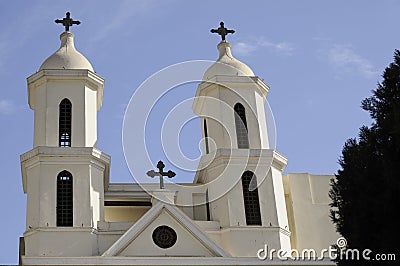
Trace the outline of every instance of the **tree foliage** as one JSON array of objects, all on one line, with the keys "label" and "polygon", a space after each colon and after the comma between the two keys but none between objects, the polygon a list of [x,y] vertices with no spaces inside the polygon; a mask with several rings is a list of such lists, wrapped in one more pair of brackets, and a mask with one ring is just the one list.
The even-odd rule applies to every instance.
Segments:
[{"label": "tree foliage", "polygon": [[[371,257],[379,253],[395,253],[397,261],[400,259],[398,252],[398,242],[399,236],[398,227],[400,223],[398,219],[400,190],[400,51],[396,50],[394,54],[394,61],[384,70],[382,82],[378,84],[372,96],[363,100],[361,106],[364,110],[368,111],[373,121],[371,127],[364,126],[360,129],[358,139],[353,138],[346,141],[339,162],[341,168],[336,175],[336,179],[331,182],[330,198],[332,199],[331,208],[331,218],[340,234],[345,237],[349,248],[368,249],[372,250]],[[378,261],[359,261],[339,260],[339,265],[376,265]]]}]

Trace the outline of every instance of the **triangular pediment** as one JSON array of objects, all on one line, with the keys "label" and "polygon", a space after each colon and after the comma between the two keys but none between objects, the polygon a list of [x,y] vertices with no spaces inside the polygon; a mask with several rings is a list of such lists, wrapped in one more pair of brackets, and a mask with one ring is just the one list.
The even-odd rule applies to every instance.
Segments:
[{"label": "triangular pediment", "polygon": [[[221,248],[212,241],[198,226],[193,223],[189,217],[176,207],[160,202],[158,202],[138,221],[119,238],[102,256],[149,257],[165,256],[184,257],[228,257],[229,255]],[[163,246],[164,243],[167,247]]]}]

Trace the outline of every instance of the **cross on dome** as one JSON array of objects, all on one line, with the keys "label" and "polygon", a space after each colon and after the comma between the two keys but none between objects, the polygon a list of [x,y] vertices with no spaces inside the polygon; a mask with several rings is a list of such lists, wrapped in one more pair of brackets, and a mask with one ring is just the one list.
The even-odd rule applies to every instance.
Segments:
[{"label": "cross on dome", "polygon": [[222,39],[222,41],[225,41],[225,36],[230,33],[232,34],[235,33],[235,30],[231,30],[224,27],[224,22],[220,22],[220,27],[217,29],[211,29],[210,32],[212,33],[216,33],[220,35]]},{"label": "cross on dome", "polygon": [[58,23],[62,24],[65,28],[66,33],[67,32],[69,31],[69,27],[74,25],[79,25],[81,23],[80,21],[76,21],[71,18],[70,17],[70,12],[66,12],[66,17],[62,19],[57,19],[56,18],[55,23],[59,24]]}]

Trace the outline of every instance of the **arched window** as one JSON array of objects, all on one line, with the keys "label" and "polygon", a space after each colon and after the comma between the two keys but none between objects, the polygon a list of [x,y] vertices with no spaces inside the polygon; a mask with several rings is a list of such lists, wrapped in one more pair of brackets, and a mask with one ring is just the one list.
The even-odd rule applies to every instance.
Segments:
[{"label": "arched window", "polygon": [[71,147],[71,130],[72,106],[71,102],[67,99],[63,99],[59,105],[59,146],[62,147]]},{"label": "arched window", "polygon": [[211,221],[210,207],[209,200],[209,193],[207,188],[206,193],[206,211],[207,221]]},{"label": "arched window", "polygon": [[57,179],[57,205],[56,210],[57,216],[56,220],[57,222],[57,226],[73,226],[73,181],[72,174],[65,170],[58,174]]},{"label": "arched window", "polygon": [[258,192],[257,183],[257,179],[254,173],[250,171],[243,172],[242,178],[242,183],[244,203],[245,210],[246,224],[249,225],[262,225],[260,208]]},{"label": "arched window", "polygon": [[235,114],[235,118],[236,132],[237,138],[238,148],[245,148],[243,149],[249,148],[248,134],[246,118],[245,109],[243,105],[239,103],[237,103],[234,107]]},{"label": "arched window", "polygon": [[207,122],[205,118],[204,119],[204,132],[205,142],[205,146],[206,154],[210,153],[209,152],[209,148],[208,135]]}]

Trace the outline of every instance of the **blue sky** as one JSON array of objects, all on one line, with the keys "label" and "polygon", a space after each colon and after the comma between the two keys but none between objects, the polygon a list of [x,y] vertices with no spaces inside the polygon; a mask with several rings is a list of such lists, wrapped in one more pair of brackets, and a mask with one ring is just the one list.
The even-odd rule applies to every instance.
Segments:
[{"label": "blue sky", "polygon": [[[19,155],[31,149],[33,141],[33,111],[28,107],[26,78],[37,71],[41,63],[59,47],[59,35],[63,30],[53,19],[64,17],[66,11],[70,11],[73,18],[81,20],[83,24],[70,28],[76,37],[75,45],[91,62],[97,73],[106,79],[104,102],[98,118],[98,147],[112,156],[111,182],[132,182],[122,151],[121,135],[124,110],[133,92],[148,77],[164,67],[188,60],[213,60],[217,58],[216,46],[220,39],[209,32],[210,28],[216,28],[222,19],[227,27],[235,29],[236,33],[227,38],[233,46],[233,54],[252,68],[271,87],[268,99],[275,118],[277,131],[277,151],[289,158],[286,172],[307,172],[315,174],[334,174],[338,168],[337,162],[345,140],[356,135],[360,126],[371,122],[367,114],[359,107],[362,99],[369,96],[380,80],[382,71],[392,60],[394,48],[399,48],[398,17],[400,2],[394,0],[372,1],[292,1],[73,1],[0,1],[0,12],[2,27],[0,33],[0,104],[1,142],[0,161],[1,165],[0,208],[3,215],[0,221],[2,237],[0,241],[0,264],[18,263],[18,237],[24,233],[26,197],[22,190]],[[198,154],[197,140],[193,146],[193,138],[201,138],[199,121],[192,121],[182,130],[180,142],[183,150],[189,157]],[[194,83],[178,90],[170,98],[183,99],[194,96],[197,87]],[[150,148],[151,157],[155,162],[164,155],[157,147],[159,136],[154,132],[155,139]],[[182,180],[190,182],[192,174],[181,174]],[[171,104],[153,110],[163,114]]]}]

